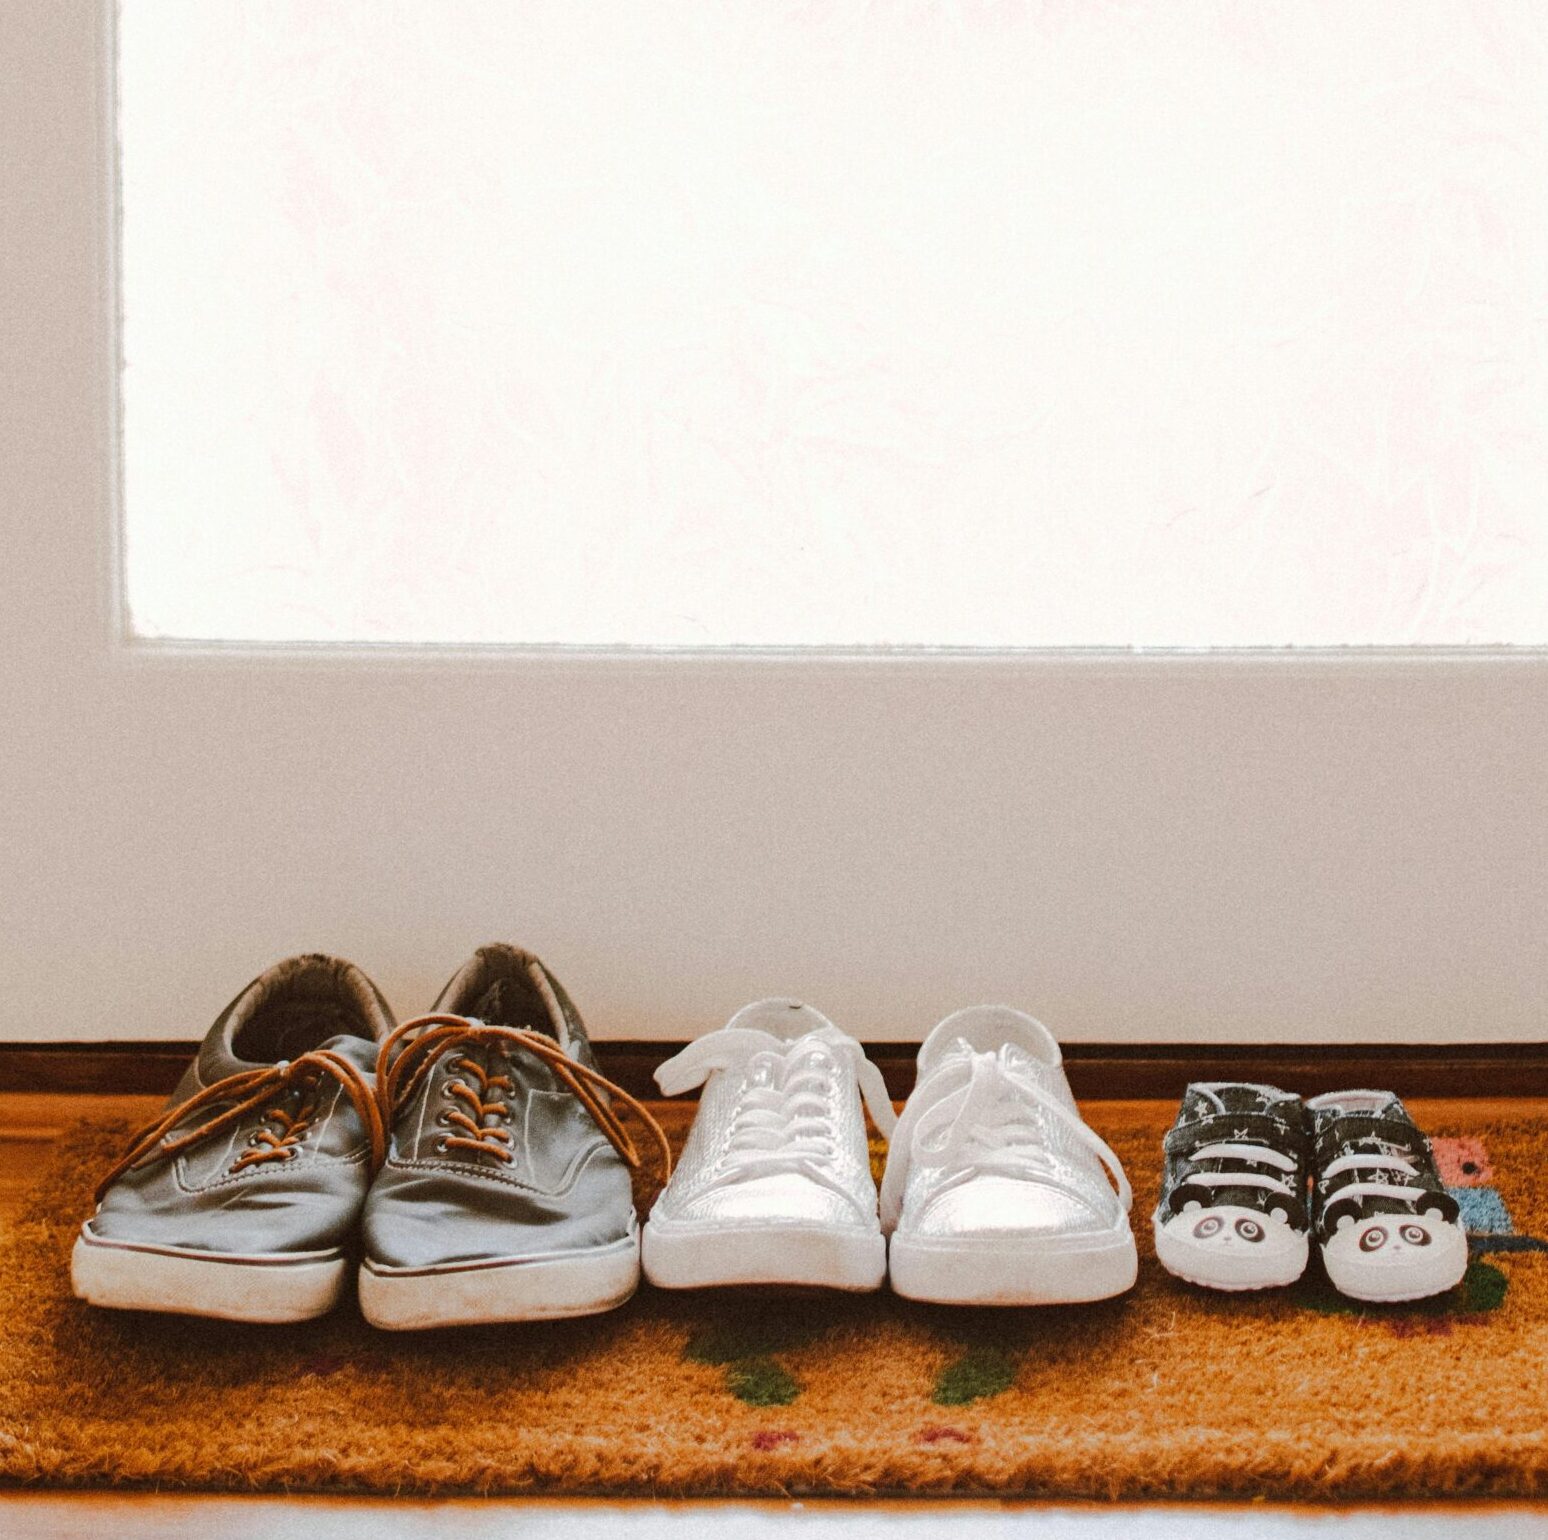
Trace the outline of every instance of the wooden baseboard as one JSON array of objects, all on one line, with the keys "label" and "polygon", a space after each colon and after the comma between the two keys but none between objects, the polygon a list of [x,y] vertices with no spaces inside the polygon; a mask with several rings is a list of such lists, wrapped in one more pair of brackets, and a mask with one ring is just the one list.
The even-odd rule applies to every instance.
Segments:
[{"label": "wooden baseboard", "polygon": [[[1142,1044],[1069,1044],[1064,1051],[1074,1094],[1083,1099],[1177,1099],[1192,1080],[1245,1080],[1274,1084],[1304,1095],[1352,1087],[1391,1089],[1406,1097],[1479,1097],[1548,1096],[1548,1044],[1342,1045],[1303,1046]],[[131,1043],[0,1044],[0,1092],[168,1094],[198,1047],[194,1042],[164,1041]],[[623,1088],[638,1097],[657,1096],[652,1076],[657,1065],[684,1046],[680,1043],[615,1040],[595,1044],[600,1069]],[[895,1099],[905,1098],[913,1084],[916,1044],[865,1044]]]}]

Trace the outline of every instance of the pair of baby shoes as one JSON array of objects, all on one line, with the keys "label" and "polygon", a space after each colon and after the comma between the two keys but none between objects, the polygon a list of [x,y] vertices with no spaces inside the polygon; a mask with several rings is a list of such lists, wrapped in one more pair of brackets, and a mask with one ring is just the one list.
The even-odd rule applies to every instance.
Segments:
[{"label": "pair of baby shoes", "polygon": [[219,1015],[163,1114],[142,1131],[98,1187],[96,1211],[84,1222],[72,1254],[73,1290],[91,1304],[262,1322],[300,1321],[330,1311],[357,1273],[361,1310],[375,1326],[398,1329],[590,1314],[622,1304],[637,1287],[640,1253],[630,1171],[642,1161],[611,1103],[616,1097],[656,1133],[669,1166],[664,1136],[640,1106],[597,1072],[582,1021],[563,989],[537,958],[513,946],[483,946],[444,988],[431,1013],[397,1027],[381,992],[350,962],[315,954],[288,959],[259,976]]},{"label": "pair of baby shoes", "polygon": [[[948,1016],[919,1049],[917,1085],[897,1119],[881,1075],[856,1041],[806,1004],[775,998],[750,1005],[660,1067],[656,1081],[668,1096],[705,1087],[686,1147],[643,1232],[643,1265],[650,1282],[667,1289],[753,1284],[875,1290],[889,1277],[895,1293],[917,1300],[960,1305],[1039,1305],[1097,1300],[1124,1292],[1136,1281],[1137,1253],[1129,1222],[1130,1186],[1116,1155],[1081,1119],[1065,1077],[1059,1045],[1040,1022],[1008,1007],[976,1007]],[[870,1167],[865,1111],[890,1144],[879,1196]]]},{"label": "pair of baby shoes", "polygon": [[1440,1182],[1430,1145],[1397,1096],[1387,1091],[1354,1090],[1330,1093],[1307,1100],[1264,1084],[1191,1083],[1164,1144],[1164,1178],[1153,1226],[1157,1256],[1166,1270],[1191,1283],[1234,1292],[1286,1285],[1302,1276],[1315,1237],[1329,1281],[1343,1294],[1367,1302],[1410,1301],[1443,1292],[1461,1281],[1468,1263],[1467,1239],[1457,1203]]}]

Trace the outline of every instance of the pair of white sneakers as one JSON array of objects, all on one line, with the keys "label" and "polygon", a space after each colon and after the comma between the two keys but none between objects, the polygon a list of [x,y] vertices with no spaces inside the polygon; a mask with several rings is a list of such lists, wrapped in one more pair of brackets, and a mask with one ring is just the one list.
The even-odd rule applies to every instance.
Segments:
[{"label": "pair of white sneakers", "polygon": [[[1131,1288],[1138,1272],[1129,1183],[1113,1150],[1082,1121],[1066,1080],[1058,1043],[1033,1017],[1005,1007],[975,1007],[950,1015],[931,1032],[919,1051],[917,1085],[898,1118],[880,1073],[855,1041],[814,1009],[792,999],[753,1003],[660,1067],[655,1078],[665,1095],[705,1089],[681,1160],[644,1226],[642,1258],[645,1275],[658,1287],[678,1289],[733,1285],[817,1286],[852,1291],[876,1290],[889,1275],[893,1291],[911,1299],[957,1305],[1035,1305],[1095,1301]],[[865,1111],[890,1144],[879,1196],[870,1167]]]}]

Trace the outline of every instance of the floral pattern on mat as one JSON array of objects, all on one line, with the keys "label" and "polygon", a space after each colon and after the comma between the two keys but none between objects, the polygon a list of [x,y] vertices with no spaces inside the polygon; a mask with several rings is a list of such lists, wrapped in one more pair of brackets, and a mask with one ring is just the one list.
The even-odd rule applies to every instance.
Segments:
[{"label": "floral pattern on mat", "polygon": [[[1548,1232],[1548,1108],[1475,1115],[1460,1101],[1431,1111],[1451,1187],[1480,1196],[1471,1270],[1455,1294],[1409,1306],[1359,1306],[1330,1293],[1315,1270],[1296,1287],[1247,1298],[1199,1291],[1161,1272],[1149,1250],[1166,1104],[1092,1104],[1091,1123],[1113,1143],[1135,1183],[1142,1270],[1132,1294],[1094,1306],[994,1311],[916,1305],[889,1295],[670,1295],[646,1289],[619,1311],[583,1320],[405,1334],[375,1333],[350,1305],[307,1326],[266,1328],[86,1309],[67,1294],[67,1254],[98,1165],[111,1156],[125,1131],[80,1127],[7,1228],[0,1263],[0,1481],[265,1490],[695,1493],[988,1492],[1070,1497],[1548,1495],[1548,1259],[1520,1245]],[[681,1138],[691,1109],[669,1125]]]}]

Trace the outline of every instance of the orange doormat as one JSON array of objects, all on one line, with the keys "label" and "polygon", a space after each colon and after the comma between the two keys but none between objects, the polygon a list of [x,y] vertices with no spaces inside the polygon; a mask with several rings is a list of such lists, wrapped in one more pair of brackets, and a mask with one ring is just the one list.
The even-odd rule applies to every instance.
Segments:
[{"label": "orange doormat", "polygon": [[[1092,1103],[1089,1119],[1113,1143],[1134,1180],[1142,1262],[1137,1290],[1101,1307],[963,1312],[874,1297],[741,1298],[641,1295],[616,1314],[575,1322],[397,1336],[373,1332],[350,1307],[307,1327],[265,1328],[89,1310],[68,1296],[67,1253],[95,1176],[122,1144],[126,1128],[79,1130],[0,1240],[0,1477],[15,1482],[279,1491],[700,1493],[992,1493],[1076,1497],[1322,1496],[1548,1494],[1548,1245],[1548,1147],[1541,1103],[1419,1105],[1476,1238],[1473,1267],[1454,1295],[1416,1307],[1355,1307],[1310,1276],[1294,1289],[1253,1297],[1201,1293],[1162,1274],[1150,1253],[1148,1211],[1156,1196],[1159,1141],[1174,1108],[1156,1103]],[[669,1108],[678,1134],[689,1108]]]}]

